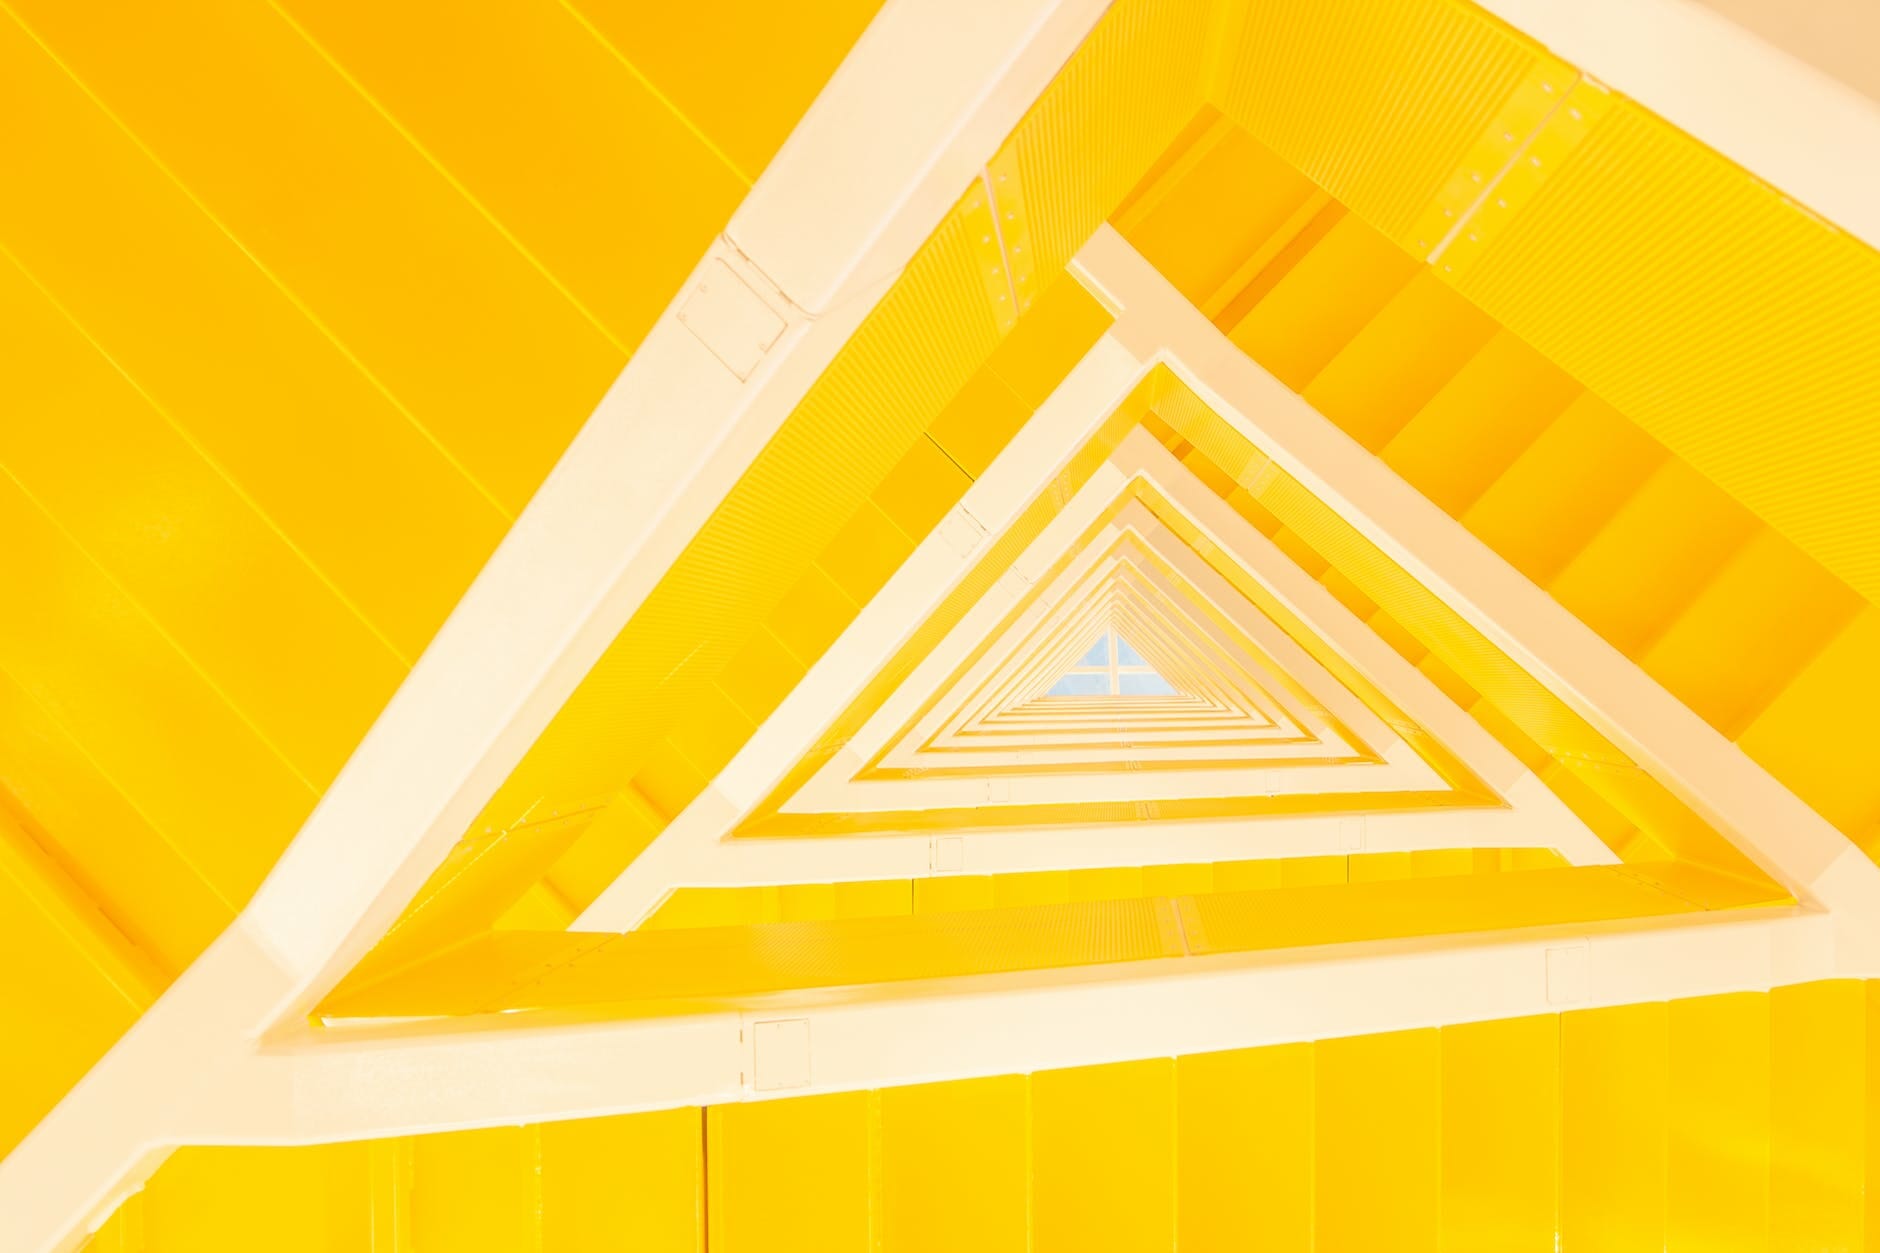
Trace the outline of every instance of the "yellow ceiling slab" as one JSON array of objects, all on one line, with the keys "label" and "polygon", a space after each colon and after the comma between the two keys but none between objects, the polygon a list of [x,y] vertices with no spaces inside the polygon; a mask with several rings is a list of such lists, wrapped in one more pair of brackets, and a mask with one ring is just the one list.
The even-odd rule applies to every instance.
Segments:
[{"label": "yellow ceiling slab", "polygon": [[[274,8],[190,3],[126,12],[107,25],[70,6],[26,3],[14,10],[60,64],[138,143],[137,162],[154,162],[370,376],[385,395],[495,502],[512,515],[519,510],[624,362],[624,354]],[[190,93],[173,90],[179,78],[198,84]]]},{"label": "yellow ceiling slab", "polygon": [[[575,7],[543,0],[440,13],[343,0],[292,0],[277,7],[446,174],[622,351],[631,352],[679,287],[691,265],[724,225],[749,184],[633,65],[622,61]],[[766,100],[761,116],[792,124],[806,106]],[[802,41],[813,44],[822,32],[816,20]]]},{"label": "yellow ceiling slab", "polygon": [[165,632],[222,698],[248,718],[317,787],[331,779],[407,670],[397,652],[293,548],[15,268],[0,264],[0,331],[12,346],[0,378],[24,419],[0,426],[0,472],[72,543],[77,561],[96,567]]},{"label": "yellow ceiling slab", "polygon": [[10,129],[0,147],[0,170],[11,184],[47,188],[47,195],[9,198],[0,209],[0,244],[111,362],[390,639],[407,662],[415,658],[501,534],[506,519],[320,326],[141,149],[25,31],[10,20],[0,24],[0,91],[10,113],[42,119],[40,126]]},{"label": "yellow ceiling slab", "polygon": [[[37,612],[0,618],[0,667],[49,710],[225,901],[244,901],[313,804],[318,792],[256,727],[218,693],[154,620],[76,548],[11,480],[0,480],[0,526],[14,541],[0,549],[0,578]],[[138,718],[127,717],[126,697],[134,698]]]},{"label": "yellow ceiling slab", "polygon": [[0,671],[0,772],[7,790],[7,817],[14,817],[118,931],[167,974],[179,971],[235,916],[235,903],[221,896],[183,852],[168,841],[50,711],[8,675]]},{"label": "yellow ceiling slab", "polygon": [[[751,0],[718,0],[681,10],[651,7],[624,0],[580,0],[570,6],[620,57],[716,148],[747,184],[756,179],[880,6],[880,0],[838,0],[807,10],[790,10]],[[712,31],[710,39],[699,38],[702,30]]]}]

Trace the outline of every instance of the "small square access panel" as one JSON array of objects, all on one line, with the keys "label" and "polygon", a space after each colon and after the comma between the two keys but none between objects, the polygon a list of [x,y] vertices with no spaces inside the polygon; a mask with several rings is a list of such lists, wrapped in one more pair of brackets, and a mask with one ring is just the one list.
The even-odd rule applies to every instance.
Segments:
[{"label": "small square access panel", "polygon": [[676,317],[740,380],[747,380],[783,332],[787,323],[736,272],[716,257],[705,266],[698,282],[681,306]]},{"label": "small square access panel", "polygon": [[758,1021],[753,1028],[753,1067],[752,1086],[754,1091],[774,1091],[809,1087],[811,1080],[809,1021],[805,1019]]}]

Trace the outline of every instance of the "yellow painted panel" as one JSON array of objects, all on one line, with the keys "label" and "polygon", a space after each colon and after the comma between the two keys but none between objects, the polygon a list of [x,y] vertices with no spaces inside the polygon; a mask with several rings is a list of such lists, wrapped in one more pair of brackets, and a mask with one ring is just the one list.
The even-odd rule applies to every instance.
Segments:
[{"label": "yellow painted panel", "polygon": [[1141,872],[1143,893],[1155,896],[1177,896],[1214,891],[1214,874],[1211,864],[1196,864],[1144,867]]},{"label": "yellow painted panel", "polygon": [[242,1253],[262,1243],[282,1253],[355,1253],[371,1246],[370,1211],[366,1199],[368,1149],[364,1143],[296,1148],[233,1148],[185,1147],[173,1154],[150,1180],[142,1197],[142,1236],[148,1253]]},{"label": "yellow painted panel", "polygon": [[401,965],[469,938],[494,925],[517,925],[524,919],[546,919],[543,930],[565,927],[567,906],[550,892],[531,894],[524,890],[557,861],[592,819],[592,814],[561,816],[550,815],[509,829],[480,831],[457,842],[412,899],[398,920],[354,974],[360,975]]},{"label": "yellow painted panel", "polygon": [[1281,861],[1277,859],[1214,863],[1215,891],[1226,892],[1273,889],[1281,886]]},{"label": "yellow painted panel", "polygon": [[707,1160],[710,1248],[716,1253],[867,1253],[871,1246],[871,1104],[879,1098],[865,1092],[711,1107],[707,1116]]},{"label": "yellow painted panel", "polygon": [[[16,25],[0,23],[0,109],[38,121],[0,136],[0,180],[43,192],[0,202],[0,240],[111,358],[409,658],[415,657],[496,543],[505,518],[346,356]],[[172,96],[181,69],[120,29],[124,54],[145,60]],[[68,11],[97,32],[117,28]],[[349,508],[335,508],[341,490]]]},{"label": "yellow painted panel", "polygon": [[630,1250],[634,1253],[700,1253],[703,1249],[703,1111],[692,1106],[675,1110],[545,1124],[540,1129],[542,1235],[539,1253],[592,1253],[605,1249]]},{"label": "yellow painted panel", "polygon": [[413,1141],[412,1232],[414,1249],[528,1249],[536,1246],[542,1196],[541,1127],[534,1126],[494,1128],[415,1137]]},{"label": "yellow painted panel", "polygon": [[1460,518],[1471,531],[1533,581],[1545,586],[1633,494],[1665,457],[1664,449],[1594,394],[1583,391],[1475,501]]},{"label": "yellow painted panel", "polygon": [[1355,215],[1346,214],[1232,329],[1230,338],[1271,373],[1295,390],[1302,390],[1411,279],[1420,267],[1416,260]]},{"label": "yellow painted panel", "polygon": [[1411,854],[1407,852],[1388,853],[1352,854],[1347,859],[1348,881],[1354,883],[1412,878]]},{"label": "yellow painted panel", "polygon": [[1517,338],[1504,331],[1493,336],[1395,436],[1381,454],[1385,461],[1452,516],[1460,517],[1583,389]]},{"label": "yellow painted panel", "polygon": [[873,501],[913,542],[918,543],[959,500],[971,483],[970,477],[929,437],[916,439],[901,460],[890,470],[873,495]]},{"label": "yellow painted panel", "polygon": [[1314,1069],[1316,1228],[1318,1253],[1368,1253],[1383,1248],[1406,1251],[1438,1249],[1442,1188],[1442,1057],[1439,1031],[1426,1029],[1317,1042]]},{"label": "yellow painted panel", "polygon": [[149,612],[217,685],[269,735],[302,773],[322,785],[333,776],[405,672],[399,657],[130,384],[15,267],[0,264],[0,334],[9,343],[0,378],[17,419],[0,424],[0,473],[14,480],[79,548]]},{"label": "yellow painted panel", "polygon": [[781,898],[777,887],[760,885],[716,888],[676,888],[641,926],[642,930],[686,929],[759,924],[782,921]]},{"label": "yellow painted panel", "polygon": [[914,550],[914,544],[873,500],[863,502],[860,508],[817,559],[817,564],[856,604],[866,604]]},{"label": "yellow painted panel", "polygon": [[1000,907],[1067,903],[1070,899],[1069,871],[1039,871],[992,876],[994,903]]},{"label": "yellow painted panel", "polygon": [[1850,832],[1862,832],[1880,817],[1880,773],[1871,768],[1880,757],[1880,723],[1866,713],[1880,700],[1880,610],[1866,608],[1824,647],[1817,657],[1778,695],[1739,738],[1744,750],[1828,819]]},{"label": "yellow painted panel", "polygon": [[1744,993],[1672,1001],[1669,1006],[1669,1121],[1665,1249],[1670,1253],[1734,1253],[1768,1249],[1770,1157],[1770,999],[1765,993]]},{"label": "yellow painted panel", "polygon": [[145,1201],[142,1194],[134,1194],[126,1199],[104,1224],[80,1246],[81,1253],[148,1253],[143,1217]]},{"label": "yellow painted panel", "polygon": [[1377,606],[1346,576],[1337,570],[1328,568],[1320,577],[1319,582],[1334,594],[1344,606],[1360,619],[1368,618],[1377,611]]},{"label": "yellow painted panel", "polygon": [[1178,1096],[1178,1228],[1176,1246],[1182,1250],[1257,1249],[1265,1253],[1313,1253],[1313,1045],[1304,1043],[1249,1050],[1184,1056],[1176,1060]]},{"label": "yellow painted panel", "polygon": [[1880,517],[1872,487],[1880,460],[1880,429],[1870,419],[1880,401],[1880,253],[1815,217],[1745,171],[1629,101],[1615,98],[1598,123],[1458,281],[1466,294],[1871,600],[1880,593]]},{"label": "yellow painted panel", "polygon": [[969,476],[976,478],[982,474],[1016,431],[1030,417],[1030,410],[996,373],[982,367],[933,421],[927,433],[934,443]]},{"label": "yellow painted panel", "polygon": [[294,0],[282,6],[336,62],[599,321],[623,350],[635,348],[734,209],[748,182],[730,167],[566,6],[540,1],[454,10],[447,21],[431,10],[350,0]]},{"label": "yellow painted panel", "polygon": [[1663,1003],[1571,1012],[1561,1016],[1562,1167],[1560,1204],[1562,1247],[1594,1253],[1627,1253],[1664,1248],[1666,1222],[1668,1014]]},{"label": "yellow painted panel", "polygon": [[[879,8],[881,0],[829,0],[810,9],[781,7],[758,0],[714,0],[681,9],[642,4],[635,0],[580,0],[572,6],[609,45],[749,180],[754,182]],[[711,39],[700,39],[700,31],[712,31]]]},{"label": "yellow painted panel", "polygon": [[760,629],[732,659],[718,677],[718,685],[749,718],[760,721],[768,716],[801,678],[806,670],[768,629]]},{"label": "yellow painted panel", "polygon": [[488,924],[495,930],[554,931],[566,929],[576,919],[577,911],[545,880],[538,879]]},{"label": "yellow painted panel", "polygon": [[993,886],[996,879],[992,876],[950,876],[913,879],[913,913],[917,915],[981,910],[994,908]]},{"label": "yellow painted panel", "polygon": [[1560,1119],[1559,1017],[1549,1015],[1442,1027],[1442,1247],[1446,1253],[1552,1253],[1556,1246]]},{"label": "yellow painted panel", "polygon": [[1553,581],[1549,589],[1559,601],[1627,655],[1637,657],[1690,602],[1754,532],[1755,519],[1682,462],[1668,461],[1657,470]]},{"label": "yellow painted panel", "polygon": [[1385,0],[1363,5],[1329,5],[1310,0],[1253,4],[1227,66],[1220,104],[1224,112],[1391,238],[1403,240],[1538,59],[1530,44],[1475,9],[1443,0]]},{"label": "yellow painted panel", "polygon": [[0,1154],[10,1149],[138,1016],[144,1006],[114,985],[108,972],[91,963],[23,884],[0,871],[0,951],[10,955],[5,997],[0,1002],[0,1033],[4,1033],[8,1078],[0,1087]]},{"label": "yellow painted panel", "polygon": [[1038,1253],[1162,1253],[1171,1246],[1174,1230],[1175,1120],[1174,1062],[1156,1060],[1037,1073],[1032,1078],[1033,1249]]},{"label": "yellow painted panel", "polygon": [[679,814],[703,789],[710,780],[686,759],[668,739],[662,739],[648,753],[640,770],[631,781],[631,786],[646,797],[655,809],[667,817]]},{"label": "yellow painted panel", "polygon": [[1109,313],[1073,276],[1061,275],[1041,292],[987,359],[986,369],[1006,384],[1027,412],[1037,409],[1113,322]]},{"label": "yellow painted panel", "polygon": [[1865,1102],[1861,1112],[1865,1119],[1865,1221],[1871,1244],[1873,1235],[1880,1232],[1880,1067],[1876,1067],[1872,1046],[1874,1041],[1880,1041],[1880,980],[1864,980],[1864,989],[1867,1007],[1866,1029],[1869,1048]]},{"label": "yellow painted panel", "polygon": [[1156,200],[1130,206],[1122,215],[1124,235],[1174,286],[1205,311],[1232,296],[1231,286],[1241,268],[1266,248],[1277,248],[1274,238],[1317,190],[1309,180],[1234,124],[1221,120],[1195,141],[1179,167],[1165,172],[1151,191]]},{"label": "yellow painted panel", "polygon": [[603,811],[589,824],[572,846],[548,871],[548,880],[563,898],[583,908],[594,900],[617,875],[665,827],[666,817],[631,783],[608,800]]},{"label": "yellow painted panel", "polygon": [[1144,893],[1143,874],[1139,867],[1108,867],[1093,869],[1072,870],[1069,875],[1069,894],[1072,901],[1100,901],[1141,897]]},{"label": "yellow painted panel", "polygon": [[812,566],[785,596],[769,619],[769,627],[800,665],[807,667],[816,661],[853,618],[858,607],[828,575],[818,568]]},{"label": "yellow painted panel", "polygon": [[194,0],[125,11],[102,23],[84,7],[30,0],[14,9],[228,231],[302,303],[477,482],[512,513],[520,510],[624,362],[626,353],[589,320],[274,9]]},{"label": "yellow painted panel", "polygon": [[779,917],[783,921],[812,921],[836,918],[834,884],[786,884],[776,887]]},{"label": "yellow painted panel", "polygon": [[835,917],[848,918],[910,915],[913,911],[913,881],[896,879],[834,884]]},{"label": "yellow painted panel", "polygon": [[688,761],[707,776],[715,776],[750,737],[756,724],[744,714],[730,698],[714,686],[700,695],[673,724],[668,739]]},{"label": "yellow painted panel", "polygon": [[117,786],[52,717],[47,709],[0,671],[0,785],[7,792],[0,805],[17,805],[28,828],[45,833],[43,843],[110,921],[167,972],[181,971],[233,917],[234,911],[181,852],[166,841]]},{"label": "yellow painted panel", "polygon": [[1761,527],[1640,660],[1646,671],[1728,737],[1734,738],[1865,604],[1856,593],[1774,531]]},{"label": "yellow painted panel", "polygon": [[1281,885],[1288,888],[1324,884],[1341,884],[1347,882],[1347,862],[1343,855],[1279,859]]},{"label": "yellow painted panel", "polygon": [[0,530],[9,540],[0,550],[0,583],[35,612],[0,616],[0,667],[41,703],[228,902],[244,901],[311,807],[316,793],[146,617],[40,513],[10,480],[0,479]]},{"label": "yellow painted panel", "polygon": [[1770,1128],[1769,1247],[1775,1253],[1828,1249],[1860,1250],[1864,1245],[1868,1081],[1867,992],[1861,981],[1842,980],[1775,988],[1770,994],[1771,1124]]},{"label": "yellow painted panel", "polygon": [[1431,399],[1497,330],[1494,322],[1427,271],[1415,275],[1318,373],[1301,393],[1322,413],[1372,451],[1379,451]]},{"label": "yellow painted panel", "polygon": [[966,1248],[991,1253],[1025,1253],[1029,1246],[1027,1131],[1029,1123],[1029,1081],[1022,1075],[886,1089],[880,1093],[882,1226],[878,1247],[889,1253],[952,1253]]},{"label": "yellow painted panel", "polygon": [[31,827],[0,807],[0,879],[8,881],[16,910],[40,916],[34,921],[50,928],[73,950],[71,956],[93,967],[121,996],[139,1010],[153,1002],[169,981],[169,974],[119,930],[53,858]]}]

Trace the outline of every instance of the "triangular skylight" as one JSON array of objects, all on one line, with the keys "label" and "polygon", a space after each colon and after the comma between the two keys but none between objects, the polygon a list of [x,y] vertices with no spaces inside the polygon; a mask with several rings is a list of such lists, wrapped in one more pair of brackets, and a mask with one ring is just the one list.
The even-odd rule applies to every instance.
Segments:
[{"label": "triangular skylight", "polygon": [[1092,696],[1164,696],[1176,694],[1174,689],[1119,632],[1112,627],[1096,639],[1075,665],[1066,670],[1047,692],[1047,696],[1087,697]]}]

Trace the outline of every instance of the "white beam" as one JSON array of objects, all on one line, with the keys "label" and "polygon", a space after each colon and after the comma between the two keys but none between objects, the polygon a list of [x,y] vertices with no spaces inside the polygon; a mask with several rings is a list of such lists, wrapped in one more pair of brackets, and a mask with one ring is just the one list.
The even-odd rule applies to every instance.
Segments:
[{"label": "white beam", "polygon": [[[1755,910],[1647,921],[1346,945],[1258,954],[1170,959],[1087,969],[1070,979],[1048,972],[937,981],[857,994],[834,991],[768,998],[733,1011],[625,1020],[496,1016],[444,1035],[412,1025],[336,1029],[361,1036],[348,1044],[309,1038],[286,1043],[249,1071],[232,1099],[204,1107],[189,1133],[205,1143],[301,1144],[572,1118],[1017,1073],[1739,991],[1756,991],[1831,975],[1825,917],[1792,910]],[[811,1046],[808,1085],[767,1091],[754,1049],[755,1023],[779,1020],[804,1021]],[[293,1107],[294,1121],[250,1113]]]}]

